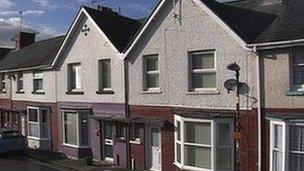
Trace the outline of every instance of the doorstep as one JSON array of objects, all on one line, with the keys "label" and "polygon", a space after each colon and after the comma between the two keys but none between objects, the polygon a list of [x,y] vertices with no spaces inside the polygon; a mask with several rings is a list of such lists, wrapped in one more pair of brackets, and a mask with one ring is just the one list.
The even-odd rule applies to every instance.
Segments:
[{"label": "doorstep", "polygon": [[124,171],[128,169],[121,168],[114,166],[112,166],[107,163],[103,161],[93,161],[92,165],[90,166],[87,165],[87,160],[85,159],[78,159],[76,160],[67,158],[67,157],[60,153],[51,151],[45,151],[28,149],[26,153],[26,155],[42,164],[47,165],[54,168],[54,167],[59,169],[60,170],[65,170],[86,171],[105,171],[109,170],[118,171]]}]

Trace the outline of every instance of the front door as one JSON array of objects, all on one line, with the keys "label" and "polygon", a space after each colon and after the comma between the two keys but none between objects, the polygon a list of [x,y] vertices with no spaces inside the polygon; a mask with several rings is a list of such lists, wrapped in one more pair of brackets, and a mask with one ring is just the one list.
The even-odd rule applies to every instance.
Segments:
[{"label": "front door", "polygon": [[148,166],[149,170],[153,170],[157,171],[161,170],[161,133],[160,128],[156,127],[151,127],[148,129],[149,141],[148,151],[149,157]]},{"label": "front door", "polygon": [[113,152],[113,142],[114,134],[113,136],[114,131],[113,128],[113,124],[109,122],[103,122],[105,123],[104,126],[104,159],[107,161],[112,162],[114,161]]}]

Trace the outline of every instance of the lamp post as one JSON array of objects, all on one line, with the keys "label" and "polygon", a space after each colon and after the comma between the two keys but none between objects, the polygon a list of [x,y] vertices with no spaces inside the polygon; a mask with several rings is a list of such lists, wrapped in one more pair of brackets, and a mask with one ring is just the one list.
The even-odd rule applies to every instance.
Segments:
[{"label": "lamp post", "polygon": [[240,117],[239,119],[240,113],[240,88],[239,75],[240,77],[239,71],[241,70],[240,66],[235,63],[232,63],[227,66],[227,69],[235,72],[236,82],[236,111],[234,127],[234,136],[235,154],[235,171],[239,171],[240,170],[239,165],[240,167],[240,156],[239,145],[241,137],[240,128]]}]

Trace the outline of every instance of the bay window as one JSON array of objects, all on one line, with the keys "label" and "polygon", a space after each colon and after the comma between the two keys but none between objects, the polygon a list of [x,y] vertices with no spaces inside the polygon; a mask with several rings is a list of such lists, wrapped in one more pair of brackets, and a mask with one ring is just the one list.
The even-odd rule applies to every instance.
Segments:
[{"label": "bay window", "polygon": [[193,52],[189,53],[190,58],[189,67],[189,91],[211,90],[217,89],[216,88],[216,71],[215,52],[213,51],[203,51],[201,52]]},{"label": "bay window", "polygon": [[46,108],[33,107],[29,107],[27,108],[28,122],[28,128],[29,136],[30,138],[39,139],[49,139],[50,137],[50,109]]},{"label": "bay window", "polygon": [[304,141],[304,123],[295,122],[291,121],[286,122],[284,121],[270,121],[270,170],[277,171],[288,171],[286,170],[295,171],[300,171],[304,170],[304,145],[303,147]]},{"label": "bay window", "polygon": [[222,170],[229,171],[233,170],[233,141],[232,136],[233,128],[233,124],[232,120],[227,119],[209,120],[197,119],[175,116],[175,164],[182,169],[191,170]]},{"label": "bay window", "polygon": [[76,147],[87,146],[89,145],[88,128],[88,121],[87,114],[85,113],[81,113],[74,111],[64,111],[63,114],[62,118],[63,128],[63,143],[66,145],[74,146]]}]

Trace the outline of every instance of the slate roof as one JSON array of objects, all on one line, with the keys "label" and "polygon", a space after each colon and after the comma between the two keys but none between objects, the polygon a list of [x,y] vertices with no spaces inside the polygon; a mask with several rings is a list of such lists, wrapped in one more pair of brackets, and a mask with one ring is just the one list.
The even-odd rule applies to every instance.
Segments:
[{"label": "slate roof", "polygon": [[4,58],[12,49],[8,48],[1,48],[0,46],[0,60]]},{"label": "slate roof", "polygon": [[23,69],[31,67],[46,66],[44,65],[51,66],[52,63],[64,39],[64,35],[59,37],[53,38],[46,40],[36,42],[28,46],[17,51],[13,50],[9,53],[1,60],[0,61],[0,71],[12,70],[17,69]]},{"label": "slate roof", "polygon": [[200,0],[209,8],[220,18],[236,33],[248,44],[272,42],[292,40],[300,39],[304,39],[304,5],[303,0],[289,0],[282,3],[266,4],[261,0],[251,0],[236,2],[224,3],[220,3],[213,0]]},{"label": "slate roof", "polygon": [[84,6],[85,9],[95,22],[105,34],[116,48],[119,52],[123,52],[128,46],[131,42],[133,38],[139,30],[140,29],[142,24],[140,21],[126,17],[122,16],[115,12],[104,12],[91,8]]}]

